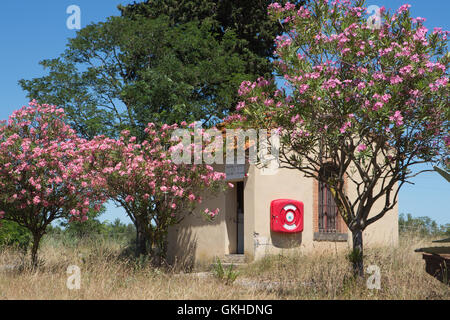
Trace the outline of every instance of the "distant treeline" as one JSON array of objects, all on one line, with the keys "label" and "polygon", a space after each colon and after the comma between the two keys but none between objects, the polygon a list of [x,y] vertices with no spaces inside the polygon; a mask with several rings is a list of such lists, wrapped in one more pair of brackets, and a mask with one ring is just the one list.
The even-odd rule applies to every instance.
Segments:
[{"label": "distant treeline", "polygon": [[429,217],[426,216],[422,217],[414,217],[410,213],[406,214],[400,214],[399,219],[399,233],[413,232],[425,236],[450,236],[450,223],[440,225]]},{"label": "distant treeline", "polygon": [[[101,238],[108,239],[117,239],[129,244],[134,240],[136,233],[135,227],[132,223],[126,224],[117,219],[112,222],[106,221],[100,222],[99,217],[104,211],[96,214],[90,213],[88,215],[89,219],[85,222],[79,222],[59,221],[58,224],[48,226],[46,234],[47,238],[71,240],[97,239]],[[30,232],[26,228],[22,227],[16,223],[11,221],[2,220],[0,230],[0,247],[7,246],[15,246],[25,250],[30,246],[32,239]]]}]

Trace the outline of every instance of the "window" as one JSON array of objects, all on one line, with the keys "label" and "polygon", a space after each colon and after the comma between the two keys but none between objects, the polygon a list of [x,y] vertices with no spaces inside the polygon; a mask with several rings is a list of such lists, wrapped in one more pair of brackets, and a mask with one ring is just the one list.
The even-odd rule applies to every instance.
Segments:
[{"label": "window", "polygon": [[[315,182],[314,203],[314,219],[315,223],[314,236],[314,241],[329,241],[338,242],[342,241],[345,242],[348,238],[347,229],[344,222],[341,217],[334,198],[328,185],[323,182]],[[321,173],[326,178],[330,177],[333,168],[329,166],[325,166]]]},{"label": "window", "polygon": [[338,229],[338,210],[333,196],[328,186],[324,182],[319,182],[319,194],[318,214],[319,232],[324,233],[336,233]]}]

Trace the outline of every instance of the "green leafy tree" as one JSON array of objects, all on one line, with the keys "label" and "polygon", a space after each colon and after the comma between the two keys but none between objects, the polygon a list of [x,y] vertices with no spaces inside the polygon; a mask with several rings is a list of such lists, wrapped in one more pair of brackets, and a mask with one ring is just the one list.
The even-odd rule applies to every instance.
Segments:
[{"label": "green leafy tree", "polygon": [[192,22],[172,27],[167,17],[162,16],[156,19],[111,17],[105,22],[89,25],[78,32],[76,37],[69,40],[66,51],[59,58],[44,60],[39,63],[49,72],[45,77],[18,81],[30,98],[64,107],[72,126],[85,137],[91,138],[96,135],[103,134],[114,138],[122,129],[129,129],[140,138],[147,123],[170,123],[199,120],[207,121],[223,117],[232,103],[236,86],[246,77],[243,58],[232,51],[236,44],[235,35],[232,31],[227,31],[220,41],[214,37],[207,22],[200,24]]},{"label": "green leafy tree", "polygon": [[9,246],[16,246],[26,251],[28,248],[32,237],[30,232],[25,228],[16,223],[17,222],[5,220],[0,222],[1,225],[0,230],[0,247]]},{"label": "green leafy tree", "polygon": [[[282,25],[271,20],[267,14],[267,7],[275,1],[266,0],[160,0],[149,0],[124,6],[118,6],[123,16],[135,19],[143,17],[154,19],[163,15],[168,17],[170,25],[174,26],[192,22],[203,23],[207,22],[211,32],[217,41],[221,41],[231,32],[237,36],[233,48],[233,52],[238,54],[245,63],[245,73],[250,74],[255,78],[262,75],[270,76],[274,70],[270,61],[274,56],[275,47],[273,39],[283,32]],[[307,1],[291,1],[299,7]],[[285,4],[287,0],[283,0],[279,3]]]}]

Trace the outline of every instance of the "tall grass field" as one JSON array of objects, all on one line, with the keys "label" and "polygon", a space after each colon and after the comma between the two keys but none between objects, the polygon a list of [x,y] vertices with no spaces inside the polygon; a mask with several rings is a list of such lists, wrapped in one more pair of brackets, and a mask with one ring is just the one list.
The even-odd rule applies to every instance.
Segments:
[{"label": "tall grass field", "polygon": [[[225,281],[228,268],[224,266],[225,276],[218,277],[214,265],[188,273],[184,273],[172,268],[154,268],[144,261],[131,258],[126,242],[115,239],[101,239],[80,241],[73,243],[54,238],[45,238],[40,248],[41,266],[36,270],[27,267],[29,257],[18,250],[10,248],[0,251],[0,299],[192,299],[358,299],[450,299],[450,287],[438,281],[425,272],[425,264],[420,253],[415,253],[414,249],[430,245],[431,239],[410,233],[403,233],[398,247],[366,248],[365,253],[365,267],[376,265],[380,272],[380,288],[369,289],[367,283],[371,274],[367,273],[364,280],[355,280],[345,252],[282,255],[270,256],[256,262],[233,269],[233,281]],[[79,289],[67,285],[71,274],[67,272],[70,265],[79,266]]]}]

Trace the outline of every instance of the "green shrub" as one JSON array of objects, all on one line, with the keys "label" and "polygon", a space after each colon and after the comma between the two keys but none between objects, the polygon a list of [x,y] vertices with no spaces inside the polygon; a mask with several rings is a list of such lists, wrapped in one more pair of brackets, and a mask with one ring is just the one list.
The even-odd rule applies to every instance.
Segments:
[{"label": "green shrub", "polygon": [[19,225],[15,222],[6,220],[0,220],[0,247],[9,246],[13,246],[17,247],[26,251],[31,242],[32,237],[30,232],[25,228]]}]

